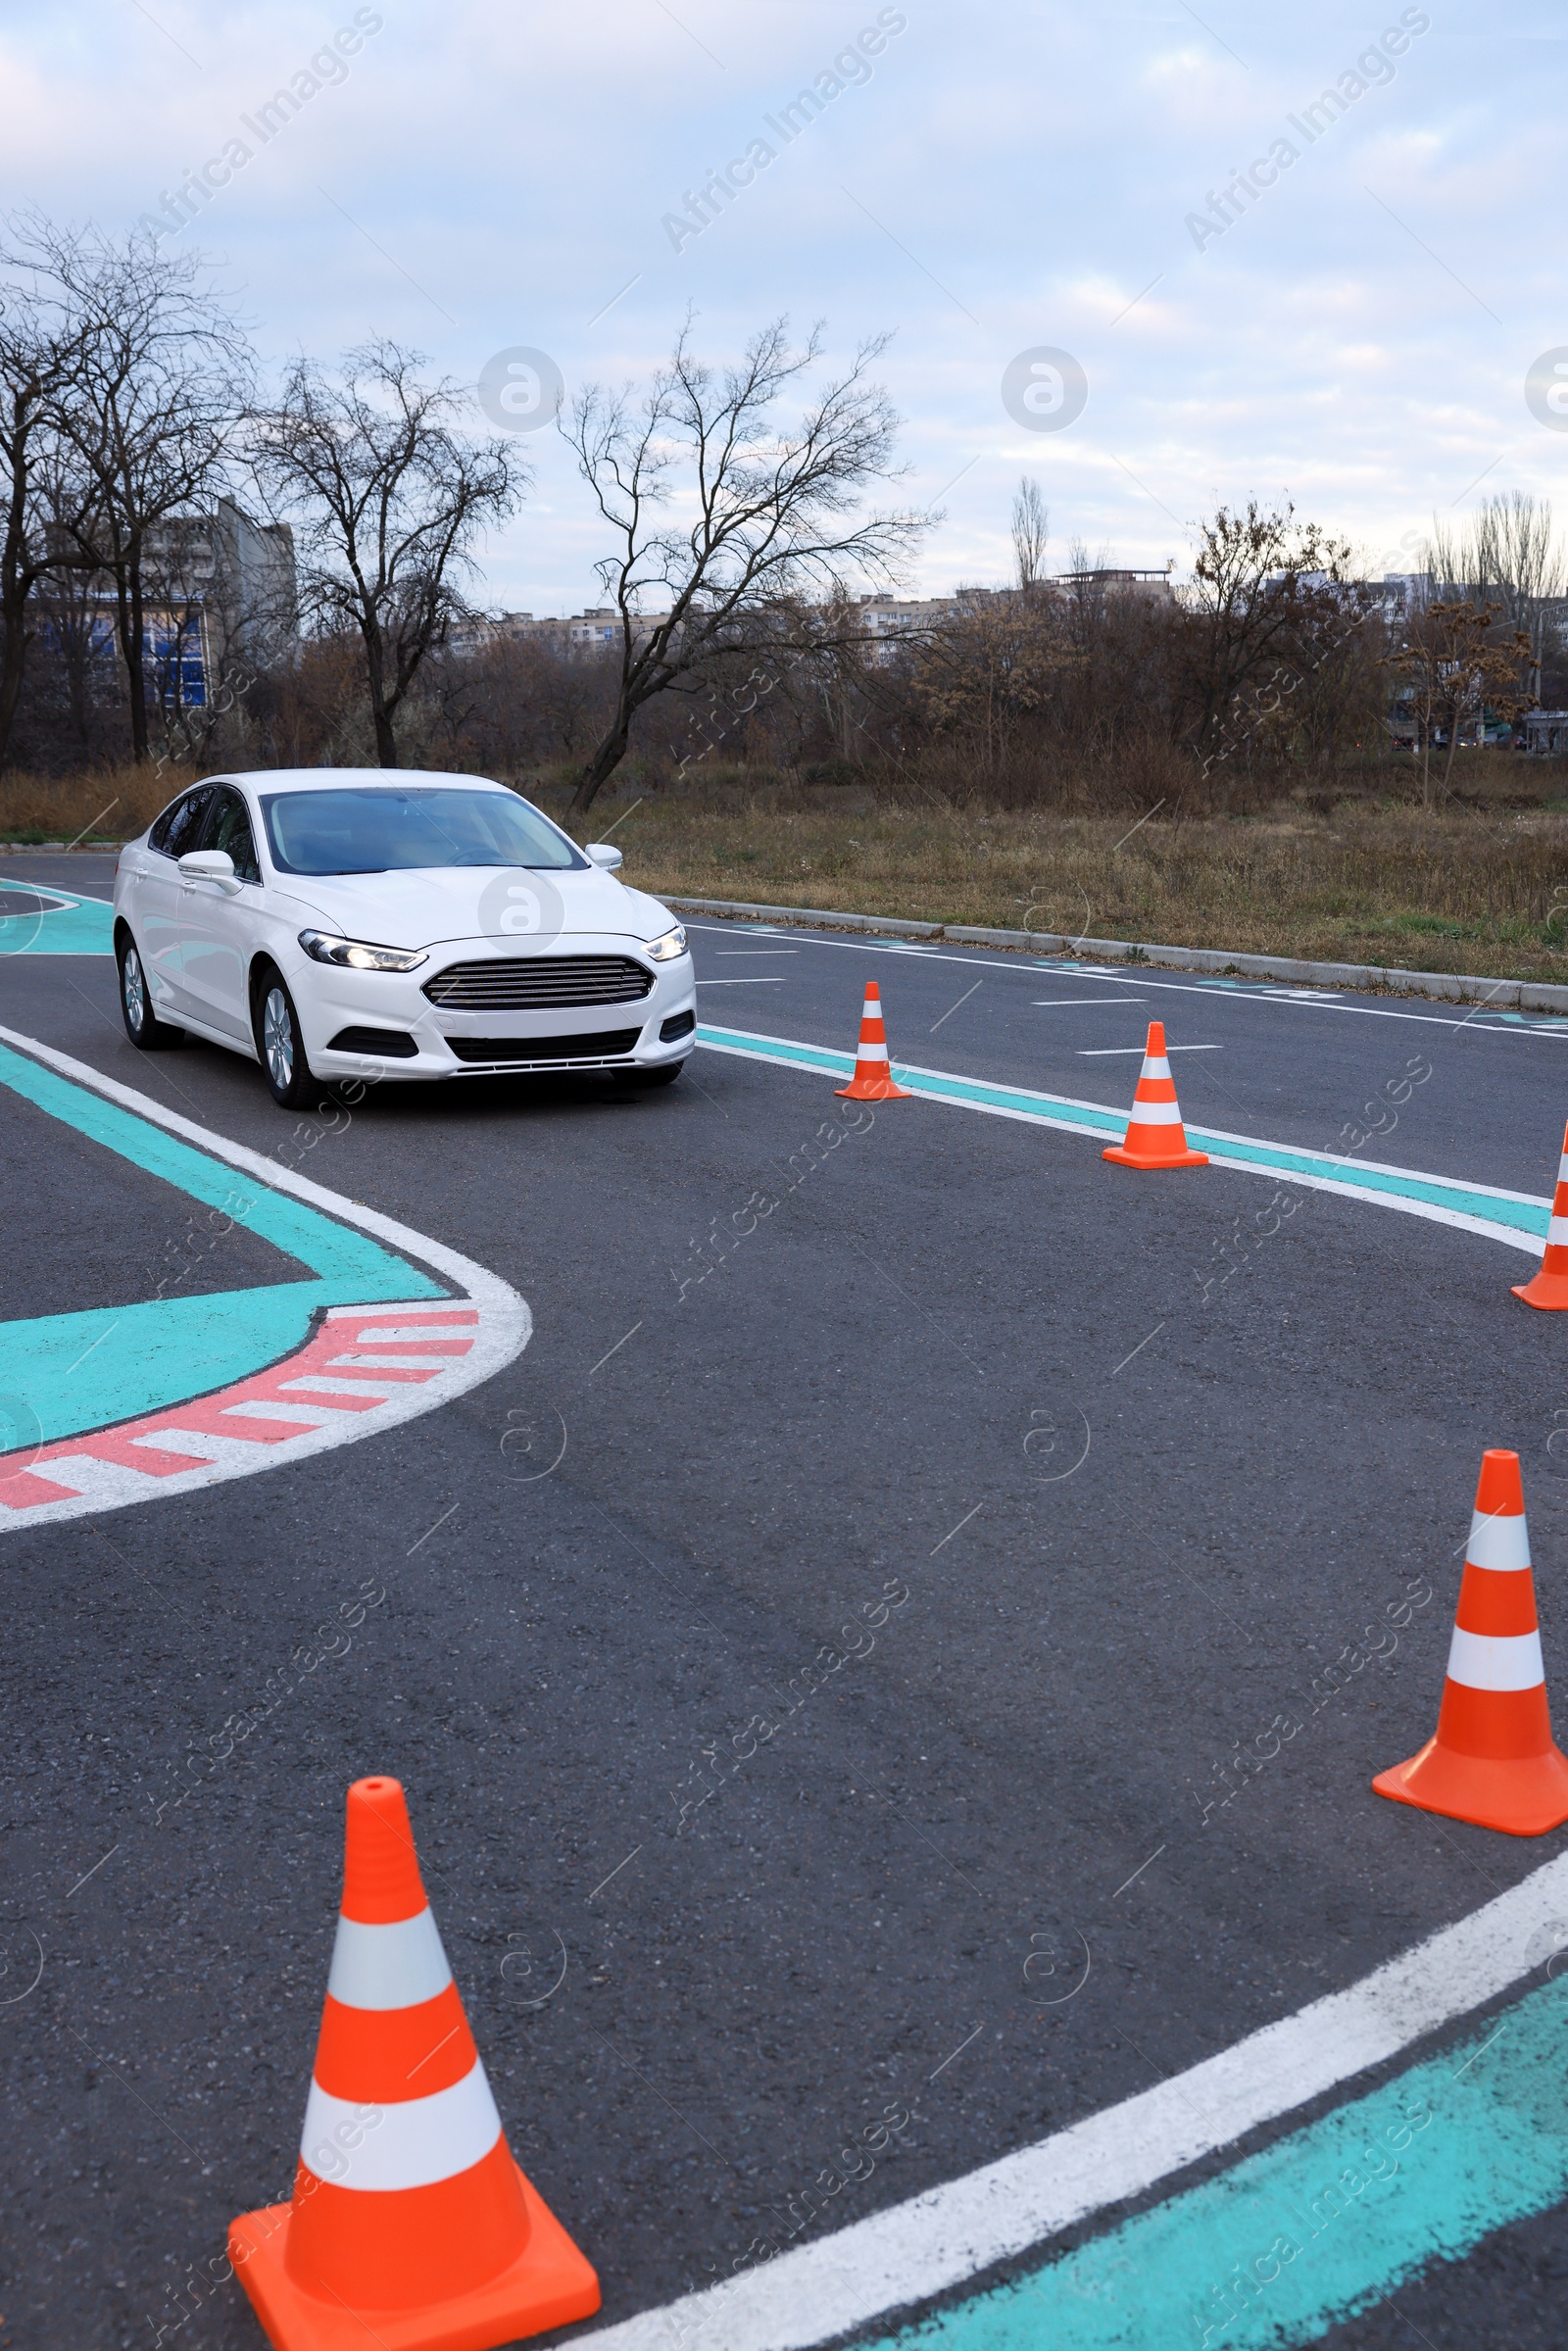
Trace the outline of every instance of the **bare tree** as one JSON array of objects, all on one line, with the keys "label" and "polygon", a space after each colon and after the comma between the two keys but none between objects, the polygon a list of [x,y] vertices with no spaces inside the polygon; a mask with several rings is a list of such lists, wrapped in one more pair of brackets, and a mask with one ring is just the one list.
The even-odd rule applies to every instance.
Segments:
[{"label": "bare tree", "polygon": [[72,523],[82,519],[92,505],[92,488],[70,463],[70,448],[58,431],[57,407],[79,377],[86,340],[81,317],[55,272],[53,234],[36,215],[24,215],[7,223],[0,264],[6,278],[0,294],[0,499],[3,503],[3,534],[0,538],[0,767],[4,766],[24,682],[35,593],[63,567]]},{"label": "bare tree", "polygon": [[[638,407],[629,387],[616,394],[591,384],[579,395],[565,432],[617,547],[595,567],[621,619],[619,679],[614,715],[584,767],[570,808],[585,810],[625,755],[635,714],[658,694],[698,689],[717,659],[746,652],[781,663],[793,658],[792,611],[814,598],[840,598],[849,574],[890,583],[935,516],[864,511],[862,501],[871,484],[892,479],[897,415],[866,371],[887,345],[884,337],[862,344],[850,367],[813,396],[795,430],[781,429],[774,416],[779,400],[821,357],[820,330],[792,350],[782,318],[753,335],[738,364],[717,374],[692,354],[689,322]],[[667,521],[665,513],[677,501],[685,520]],[[646,602],[668,607],[640,618]]]},{"label": "bare tree", "polygon": [[1196,748],[1212,752],[1243,712],[1244,695],[1290,647],[1300,629],[1302,594],[1320,584],[1336,590],[1346,579],[1349,550],[1311,524],[1298,524],[1292,507],[1270,513],[1250,502],[1244,515],[1222,508],[1202,527],[1188,603],[1183,717]]},{"label": "bare tree", "polygon": [[39,245],[81,324],[82,358],[54,405],[55,418],[92,496],[66,529],[74,560],[103,574],[114,596],[118,644],[128,681],[133,758],[142,762],[150,757],[149,726],[149,634],[161,635],[170,624],[148,576],[156,542],[174,516],[187,515],[218,488],[247,401],[250,356],[239,327],[196,253],[165,254],[141,231],[117,244],[94,230],[77,237],[44,230]]},{"label": "bare tree", "polygon": [[1549,502],[1516,490],[1485,500],[1466,530],[1457,531],[1435,519],[1432,537],[1422,551],[1437,598],[1473,603],[1481,611],[1494,606],[1509,623],[1529,636],[1532,652],[1532,690],[1539,698],[1542,665],[1568,589],[1568,571]]},{"label": "bare tree", "polygon": [[1073,662],[1066,605],[1060,600],[1002,593],[976,595],[959,591],[957,614],[916,652],[913,676],[920,704],[933,732],[957,735],[985,774],[994,774],[1013,752],[1021,736],[1037,733]]},{"label": "bare tree", "polygon": [[1020,590],[1026,591],[1037,585],[1044,576],[1045,558],[1049,537],[1049,515],[1038,482],[1027,476],[1022,476],[1012,503],[1010,528]]},{"label": "bare tree", "polygon": [[1483,609],[1469,601],[1432,601],[1408,621],[1397,649],[1387,664],[1403,683],[1416,708],[1422,757],[1422,803],[1427,809],[1435,804],[1430,755],[1437,730],[1446,730],[1448,748],[1439,790],[1446,797],[1461,734],[1467,721],[1476,726],[1478,741],[1488,707],[1511,721],[1535,700],[1525,682],[1534,658],[1528,633],[1519,629],[1494,638],[1489,634],[1499,611],[1495,605]]},{"label": "bare tree", "polygon": [[387,768],[399,764],[396,719],[429,652],[443,641],[452,618],[469,615],[458,583],[472,567],[472,546],[480,531],[514,513],[532,474],[506,439],[475,442],[456,422],[467,404],[459,385],[419,379],[425,358],[383,339],[345,354],[340,384],[329,383],[317,364],[303,357],[291,367],[276,406],[258,415],[254,468],[272,499],[296,517],[301,549],[300,609],[326,625],[352,623],[362,642],[377,760]]}]

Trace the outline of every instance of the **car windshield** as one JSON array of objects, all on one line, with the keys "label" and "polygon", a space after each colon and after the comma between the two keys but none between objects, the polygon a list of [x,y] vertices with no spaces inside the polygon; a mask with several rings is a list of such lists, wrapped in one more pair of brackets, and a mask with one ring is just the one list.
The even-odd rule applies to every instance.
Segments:
[{"label": "car windshield", "polygon": [[456,787],[373,787],[322,788],[261,796],[272,862],[282,872],[308,876],[386,871],[396,869],[502,866],[560,869],[584,866],[586,861],[539,811],[509,792]]}]

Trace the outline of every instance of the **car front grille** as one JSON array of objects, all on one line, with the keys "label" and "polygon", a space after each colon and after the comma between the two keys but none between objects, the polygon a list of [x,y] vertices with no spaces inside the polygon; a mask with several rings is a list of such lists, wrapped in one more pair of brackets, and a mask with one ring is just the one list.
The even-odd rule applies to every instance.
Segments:
[{"label": "car front grille", "polygon": [[431,1003],[452,1009],[520,1011],[632,1002],[646,997],[654,985],[654,975],[642,964],[619,955],[583,955],[486,959],[454,963],[432,976],[422,988]]},{"label": "car front grille", "polygon": [[470,1064],[541,1064],[572,1060],[593,1061],[630,1055],[639,1040],[639,1028],[566,1036],[522,1038],[447,1037],[444,1042],[459,1060]]}]

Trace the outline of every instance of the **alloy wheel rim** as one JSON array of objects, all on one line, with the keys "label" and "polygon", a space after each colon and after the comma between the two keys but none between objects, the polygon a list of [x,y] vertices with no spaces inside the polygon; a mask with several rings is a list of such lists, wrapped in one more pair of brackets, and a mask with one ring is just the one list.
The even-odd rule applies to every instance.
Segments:
[{"label": "alloy wheel rim", "polygon": [[125,954],[122,968],[122,983],[125,1007],[132,1030],[139,1033],[143,1025],[145,1016],[145,996],[141,969],[136,952],[132,947]]},{"label": "alloy wheel rim", "polygon": [[264,1050],[270,1074],[276,1089],[286,1089],[292,1080],[294,1060],[292,1026],[286,1002],[280,990],[273,989],[267,997],[264,1012]]}]

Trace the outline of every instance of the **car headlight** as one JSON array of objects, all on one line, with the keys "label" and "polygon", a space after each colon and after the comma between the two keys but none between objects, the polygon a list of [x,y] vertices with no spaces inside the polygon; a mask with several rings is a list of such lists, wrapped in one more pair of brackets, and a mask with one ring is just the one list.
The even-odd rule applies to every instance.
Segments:
[{"label": "car headlight", "polygon": [[308,955],[318,962],[357,969],[405,972],[415,969],[427,959],[427,952],[403,950],[372,943],[361,942],[308,928],[299,934],[299,944]]},{"label": "car headlight", "polygon": [[684,926],[677,924],[674,928],[644,946],[644,953],[653,960],[662,962],[676,959],[687,952],[687,936]]}]

